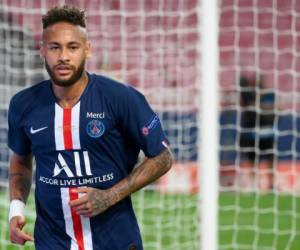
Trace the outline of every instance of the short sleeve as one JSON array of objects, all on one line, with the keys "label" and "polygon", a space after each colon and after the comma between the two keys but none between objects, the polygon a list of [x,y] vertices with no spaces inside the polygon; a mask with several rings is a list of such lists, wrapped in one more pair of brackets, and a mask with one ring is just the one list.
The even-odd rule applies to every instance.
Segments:
[{"label": "short sleeve", "polygon": [[121,118],[122,127],[129,136],[129,138],[133,139],[135,143],[144,153],[148,157],[155,157],[161,152],[168,147],[168,141],[163,131],[161,123],[159,118],[157,114],[153,111],[143,95],[139,92],[131,87],[128,86],[124,96],[122,97],[122,101],[119,100],[120,107],[118,111]]},{"label": "short sleeve", "polygon": [[31,151],[31,144],[29,139],[26,134],[22,125],[21,117],[21,112],[19,111],[21,107],[18,107],[18,106],[14,97],[12,99],[9,106],[8,119],[8,146],[11,150],[20,155],[25,155],[30,153]]}]

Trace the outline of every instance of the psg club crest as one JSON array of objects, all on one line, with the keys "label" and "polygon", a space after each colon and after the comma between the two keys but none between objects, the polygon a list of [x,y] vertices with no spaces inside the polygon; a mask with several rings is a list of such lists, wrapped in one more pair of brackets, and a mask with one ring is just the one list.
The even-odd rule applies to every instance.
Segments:
[{"label": "psg club crest", "polygon": [[97,138],[101,137],[104,133],[105,132],[105,128],[104,123],[98,120],[91,120],[87,125],[87,132],[89,136],[93,138]]}]

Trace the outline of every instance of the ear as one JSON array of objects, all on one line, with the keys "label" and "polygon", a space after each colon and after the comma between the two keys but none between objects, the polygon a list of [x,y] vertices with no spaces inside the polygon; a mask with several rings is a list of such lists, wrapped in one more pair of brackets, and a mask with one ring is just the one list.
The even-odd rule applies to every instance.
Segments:
[{"label": "ear", "polygon": [[86,47],[86,58],[90,58],[91,56],[91,43],[88,41],[87,40]]},{"label": "ear", "polygon": [[39,50],[40,58],[42,58],[42,60],[45,56],[45,51],[42,40],[39,44]]}]

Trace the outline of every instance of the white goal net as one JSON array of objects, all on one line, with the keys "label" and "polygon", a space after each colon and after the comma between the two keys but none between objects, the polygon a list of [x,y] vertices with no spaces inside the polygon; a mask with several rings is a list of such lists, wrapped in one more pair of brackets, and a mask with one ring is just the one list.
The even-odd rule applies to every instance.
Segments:
[{"label": "white goal net", "polygon": [[220,4],[220,31],[219,35],[220,65],[221,108],[220,121],[221,134],[220,143],[221,148],[220,157],[220,176],[219,221],[218,225],[219,237],[219,249],[298,249],[300,244],[300,225],[299,186],[300,180],[299,149],[299,124],[299,58],[300,2],[295,0],[282,1],[278,0],[272,1],[230,1],[222,0]]},{"label": "white goal net", "polygon": [[[7,109],[10,98],[16,91],[48,77],[38,54],[38,47],[41,36],[41,17],[50,6],[68,4],[79,6],[87,11],[87,23],[89,38],[92,43],[92,56],[88,62],[88,71],[106,74],[132,85],[143,92],[162,120],[174,154],[174,165],[171,172],[155,184],[133,195],[135,209],[141,229],[146,250],[159,250],[200,249],[201,233],[199,182],[197,176],[199,168],[199,112],[206,107],[199,107],[199,95],[202,85],[199,81],[201,74],[199,64],[201,60],[199,24],[207,16],[200,11],[201,0],[65,0],[38,1],[0,0],[0,7],[0,249],[24,249],[9,244],[7,218],[9,202],[7,187],[8,182]],[[300,1],[294,0],[219,0],[219,40],[220,138],[219,167],[217,245],[221,250],[298,250],[300,243],[300,167],[299,163],[300,143],[298,134],[300,130],[299,103],[300,84],[299,80],[300,22]],[[25,212],[28,220],[27,230],[32,232],[34,220],[34,201],[31,195]],[[34,249],[32,244],[27,244],[25,249]]]}]

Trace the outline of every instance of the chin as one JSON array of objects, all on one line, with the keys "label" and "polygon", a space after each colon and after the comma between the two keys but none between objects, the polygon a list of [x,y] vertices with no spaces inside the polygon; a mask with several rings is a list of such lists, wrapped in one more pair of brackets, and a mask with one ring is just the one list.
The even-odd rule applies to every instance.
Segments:
[{"label": "chin", "polygon": [[76,76],[74,75],[76,74],[73,74],[69,76],[62,77],[55,75],[54,76],[52,79],[52,80],[54,83],[55,84],[62,87],[67,87],[71,86],[78,80]]},{"label": "chin", "polygon": [[54,84],[55,84],[62,87],[68,87],[73,85],[73,83],[74,85],[76,81],[70,80],[72,79],[68,80],[54,79],[53,80]]}]

